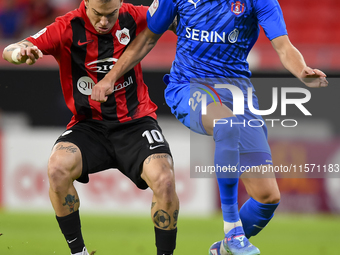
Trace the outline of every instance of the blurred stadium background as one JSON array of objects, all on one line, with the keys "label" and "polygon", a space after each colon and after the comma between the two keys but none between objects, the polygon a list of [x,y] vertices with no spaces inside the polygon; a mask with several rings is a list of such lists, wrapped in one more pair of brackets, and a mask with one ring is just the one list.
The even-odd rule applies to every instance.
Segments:
[{"label": "blurred stadium background", "polygon": [[[340,174],[336,169],[336,164],[340,164],[340,120],[338,116],[340,88],[339,84],[340,60],[340,0],[278,0],[283,10],[290,40],[301,52],[309,66],[323,70],[328,76],[330,84],[327,89],[309,89],[312,99],[304,105],[313,115],[308,117],[295,107],[288,106],[286,116],[281,116],[280,107],[267,119],[279,119],[273,127],[267,122],[271,147],[275,166],[295,165],[296,167],[315,164],[314,173],[295,173],[288,176],[277,176],[282,195],[282,200],[275,218],[253,242],[261,248],[263,254],[339,254],[340,222]],[[33,66],[14,66],[0,59],[0,122],[0,235],[0,254],[35,254],[68,254],[67,246],[58,229],[48,197],[48,181],[46,173],[47,160],[54,141],[63,131],[71,116],[64,103],[61,91],[57,64],[52,58],[45,56]],[[152,100],[159,106],[158,112],[160,124],[171,146],[175,162],[177,187],[181,203],[180,227],[177,254],[206,254],[211,243],[221,238],[222,225],[216,183],[213,178],[190,178],[190,158],[212,159],[213,147],[210,140],[204,140],[205,147],[194,153],[189,153],[196,145],[197,137],[179,124],[171,114],[164,101],[162,76],[169,71],[175,52],[176,36],[167,31],[152,51],[142,62],[145,81],[148,86]],[[151,191],[141,192],[117,171],[108,171],[91,176],[89,185],[77,185],[82,203],[81,211],[84,215],[83,228],[90,247],[98,248],[98,254],[154,254],[153,233],[149,215]],[[0,0],[0,49],[35,33],[53,21],[55,17],[77,7],[81,0]],[[269,109],[272,102],[272,87],[304,87],[301,83],[284,70],[273,48],[261,29],[261,35],[250,55],[249,60],[261,109]],[[299,124],[293,128],[282,127],[281,121],[294,118]],[[240,185],[240,204],[247,199],[244,187]],[[151,0],[130,0],[134,4],[151,5]],[[318,166],[327,172],[315,173]]]}]

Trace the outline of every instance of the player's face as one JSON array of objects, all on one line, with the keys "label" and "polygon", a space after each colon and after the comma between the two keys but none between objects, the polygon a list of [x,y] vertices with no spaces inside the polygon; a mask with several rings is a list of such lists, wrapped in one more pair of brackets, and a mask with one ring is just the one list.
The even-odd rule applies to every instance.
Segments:
[{"label": "player's face", "polygon": [[95,0],[84,0],[86,8],[86,12],[89,19],[91,23],[94,27],[97,32],[101,34],[108,34],[116,22],[118,18],[119,10],[124,0],[113,0],[109,1]]}]

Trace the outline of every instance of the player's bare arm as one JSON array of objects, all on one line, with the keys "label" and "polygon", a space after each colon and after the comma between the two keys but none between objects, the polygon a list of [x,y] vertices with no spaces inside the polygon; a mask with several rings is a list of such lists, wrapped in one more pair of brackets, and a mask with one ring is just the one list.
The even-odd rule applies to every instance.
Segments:
[{"label": "player's bare arm", "polygon": [[25,63],[29,65],[30,65],[34,64],[37,60],[43,57],[43,55],[41,51],[34,45],[30,42],[26,40],[24,40],[17,43],[11,44],[5,48],[2,55],[3,59],[4,59],[9,62],[15,64],[20,64]]},{"label": "player's bare arm", "polygon": [[109,73],[100,81],[95,85],[92,91],[91,99],[97,101],[102,102],[106,102],[107,98],[113,91],[113,87],[116,81],[123,75],[130,70],[142,60],[151,50],[156,44],[158,40],[161,36],[161,34],[155,34],[147,28],[139,34],[132,42],[127,48]]},{"label": "player's bare arm", "polygon": [[306,86],[315,88],[324,87],[328,86],[328,82],[326,79],[326,74],[321,71],[317,69],[313,69],[307,66],[304,59],[302,55],[291,43],[287,35],[283,35],[285,36],[280,36],[276,38],[271,41],[272,45],[278,54],[281,61],[284,67],[303,82]]}]

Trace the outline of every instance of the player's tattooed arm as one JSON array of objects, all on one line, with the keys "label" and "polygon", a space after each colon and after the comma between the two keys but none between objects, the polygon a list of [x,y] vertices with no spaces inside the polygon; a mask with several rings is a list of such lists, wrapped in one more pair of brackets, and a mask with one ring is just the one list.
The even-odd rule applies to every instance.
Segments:
[{"label": "player's tattooed arm", "polygon": [[3,58],[4,59],[9,62],[15,64],[27,63],[27,64],[31,65],[35,63],[37,59],[42,58],[43,55],[41,51],[32,43],[26,40],[25,40],[9,45],[4,49],[2,56]]}]

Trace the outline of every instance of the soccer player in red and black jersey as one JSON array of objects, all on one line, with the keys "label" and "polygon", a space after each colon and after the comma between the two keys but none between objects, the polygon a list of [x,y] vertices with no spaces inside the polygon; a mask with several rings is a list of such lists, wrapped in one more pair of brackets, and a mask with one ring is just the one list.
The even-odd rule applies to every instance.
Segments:
[{"label": "soccer player in red and black jersey", "polygon": [[116,168],[133,181],[138,188],[143,189],[150,187],[153,192],[151,214],[155,229],[157,255],[172,254],[176,244],[177,222],[179,203],[176,192],[172,157],[169,147],[156,120],[156,105],[150,100],[147,87],[143,81],[140,63],[124,75],[115,84],[113,93],[102,103],[91,100],[92,87],[106,75],[131,41],[147,26],[146,17],[147,7],[126,4],[121,0],[84,0],[77,9],[57,18],[56,21],[36,34],[20,42],[9,45],[3,50],[3,58],[14,64],[33,64],[45,55],[53,55],[59,64],[61,85],[66,103],[73,116],[65,131],[57,140],[53,148],[48,164],[48,173],[50,185],[49,194],[60,228],[66,239],[72,254],[88,255],[82,236],[79,215],[79,197],[73,184],[74,180],[84,183],[89,181],[88,175],[111,168]]}]

